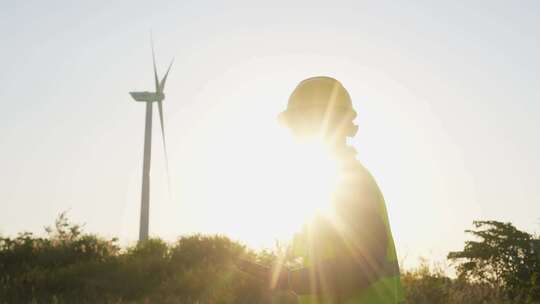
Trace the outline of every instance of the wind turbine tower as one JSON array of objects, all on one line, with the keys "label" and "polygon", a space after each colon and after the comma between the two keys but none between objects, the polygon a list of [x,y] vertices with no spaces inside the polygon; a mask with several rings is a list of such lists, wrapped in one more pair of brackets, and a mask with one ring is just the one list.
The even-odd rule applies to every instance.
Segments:
[{"label": "wind turbine tower", "polygon": [[153,43],[151,41],[155,88],[155,92],[143,91],[145,92],[129,92],[135,101],[146,103],[146,111],[145,128],[144,145],[143,172],[141,198],[139,241],[143,241],[148,239],[149,233],[150,189],[151,148],[152,138],[152,126],[153,104],[157,103],[161,128],[162,139],[168,175],[168,161],[165,137],[164,127],[163,108],[162,103],[165,98],[164,89],[166,81],[174,59],[171,62],[161,82],[158,79]]}]

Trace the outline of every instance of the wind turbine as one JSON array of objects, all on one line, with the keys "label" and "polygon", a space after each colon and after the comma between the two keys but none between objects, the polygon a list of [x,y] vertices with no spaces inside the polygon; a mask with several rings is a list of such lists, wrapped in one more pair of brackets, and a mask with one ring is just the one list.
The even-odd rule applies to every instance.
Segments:
[{"label": "wind turbine", "polygon": [[151,41],[152,54],[155,86],[155,92],[150,92],[146,91],[142,92],[129,92],[135,101],[146,103],[145,135],[144,144],[143,174],[141,198],[140,223],[139,241],[143,241],[148,239],[149,231],[149,210],[150,188],[150,177],[152,124],[153,102],[157,102],[160,121],[163,145],[168,177],[168,159],[165,138],[164,126],[163,109],[162,103],[165,98],[164,89],[169,72],[174,61],[174,57],[171,62],[164,76],[160,82],[158,79],[158,75],[156,65],[153,41]]}]

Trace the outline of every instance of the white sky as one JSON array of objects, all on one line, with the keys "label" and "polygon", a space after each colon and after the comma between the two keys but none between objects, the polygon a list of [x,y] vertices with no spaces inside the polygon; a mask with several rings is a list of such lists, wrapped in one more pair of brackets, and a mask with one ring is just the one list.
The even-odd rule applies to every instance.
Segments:
[{"label": "white sky", "polygon": [[359,150],[359,159],[372,171],[385,195],[399,254],[409,259],[419,255],[441,258],[450,250],[460,249],[474,218],[508,221],[530,232],[540,231],[540,141],[538,137],[540,113],[540,39],[540,5],[535,1],[438,1],[408,1],[406,6],[382,1],[295,1],[271,1],[263,5],[246,2],[173,1],[167,2],[97,1],[82,3],[51,1],[5,1],[0,4],[0,67],[0,99],[4,108],[0,113],[0,233],[11,235],[24,230],[39,232],[64,209],[75,222],[85,222],[87,231],[120,238],[126,243],[137,239],[145,105],[133,102],[127,91],[153,89],[149,37],[150,28],[154,31],[159,69],[162,73],[171,57],[177,57],[166,88],[165,113],[172,182],[172,199],[168,197],[164,162],[156,125],[154,131],[151,214],[151,234],[171,239],[180,234],[199,232],[223,233],[254,246],[269,246],[282,231],[273,228],[288,211],[280,200],[285,179],[279,179],[288,134],[276,124],[275,116],[285,107],[288,96],[299,81],[313,75],[328,75],[339,79],[349,91],[358,113],[359,133],[352,143]]}]

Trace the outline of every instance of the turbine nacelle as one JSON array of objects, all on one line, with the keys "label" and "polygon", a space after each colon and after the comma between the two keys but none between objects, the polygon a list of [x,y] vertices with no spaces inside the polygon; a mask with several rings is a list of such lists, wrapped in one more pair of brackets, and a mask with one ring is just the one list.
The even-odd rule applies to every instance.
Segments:
[{"label": "turbine nacelle", "polygon": [[161,92],[155,93],[157,92],[151,92],[145,91],[143,92],[129,92],[129,93],[135,101],[142,102],[160,102],[164,100],[165,98],[165,94]]},{"label": "turbine nacelle", "polygon": [[157,102],[161,103],[165,99],[164,90],[167,78],[171,68],[174,61],[174,57],[171,61],[166,72],[160,82],[158,76],[156,65],[154,49],[152,41],[152,53],[153,65],[155,88],[155,92],[143,91],[145,92],[129,92],[129,93],[135,101],[144,102]]}]

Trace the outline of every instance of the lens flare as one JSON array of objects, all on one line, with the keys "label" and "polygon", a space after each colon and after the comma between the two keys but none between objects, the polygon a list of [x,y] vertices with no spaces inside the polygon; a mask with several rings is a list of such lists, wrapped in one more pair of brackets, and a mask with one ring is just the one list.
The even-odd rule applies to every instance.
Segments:
[{"label": "lens flare", "polygon": [[321,137],[315,137],[300,143],[294,148],[290,166],[294,169],[289,172],[292,174],[297,186],[290,190],[288,194],[290,198],[291,204],[295,204],[298,206],[297,215],[300,220],[302,218],[307,221],[318,215],[328,215],[332,210],[331,198],[338,181],[338,173],[336,161],[331,152]]}]

